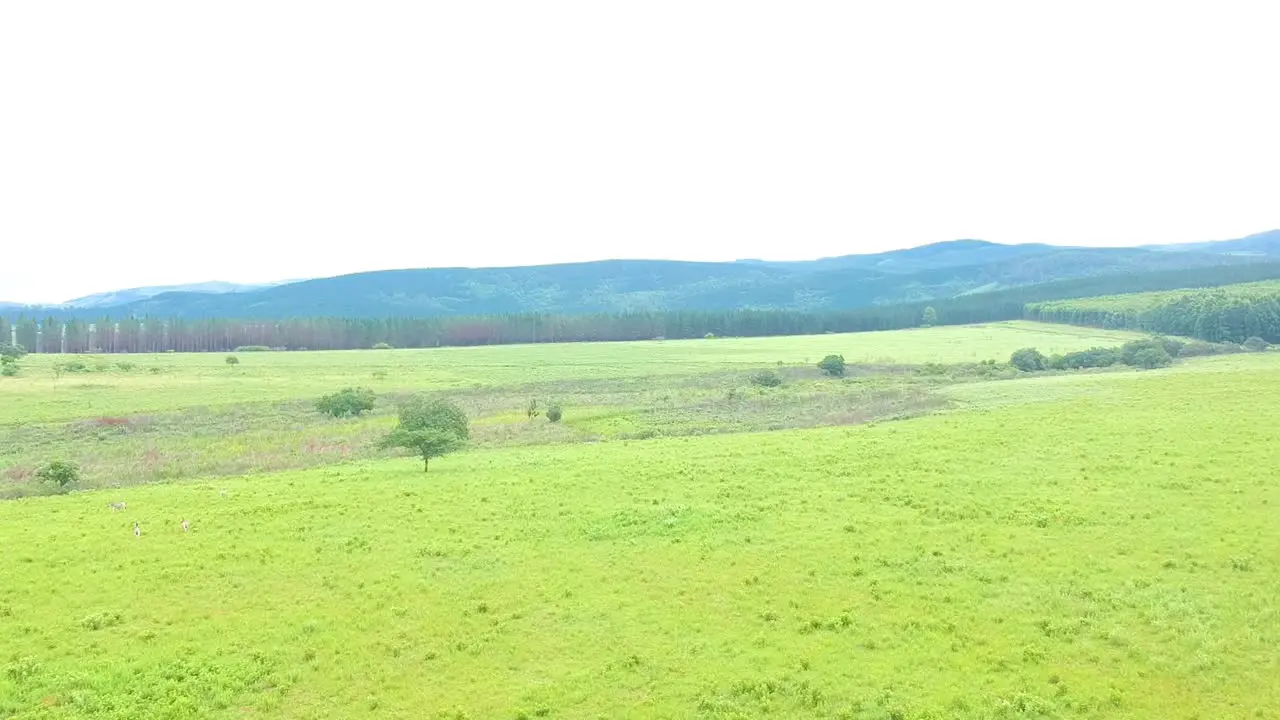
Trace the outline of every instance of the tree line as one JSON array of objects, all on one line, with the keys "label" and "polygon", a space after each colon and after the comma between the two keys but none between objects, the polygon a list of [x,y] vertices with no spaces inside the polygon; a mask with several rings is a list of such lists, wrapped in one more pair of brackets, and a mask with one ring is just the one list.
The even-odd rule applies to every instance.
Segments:
[{"label": "tree line", "polygon": [[[1096,277],[1025,286],[946,299],[843,310],[679,310],[566,315],[533,313],[496,315],[365,318],[317,317],[279,320],[82,316],[71,311],[0,316],[0,342],[12,342],[39,353],[224,352],[247,346],[294,350],[367,349],[379,344],[408,348],[529,343],[589,342],[703,338],[710,336],[754,337],[893,330],[929,325],[956,325],[1024,318],[1105,326],[1120,320],[1068,313],[1036,302],[1141,291],[1211,286],[1280,278],[1280,262]],[[1238,342],[1252,335],[1276,341],[1274,305],[1239,309],[1235,300],[1220,307],[1206,299],[1205,321],[1200,328],[1167,328],[1175,321],[1146,319],[1156,332]]]},{"label": "tree line", "polygon": [[1123,297],[1113,299],[1112,303],[1058,301],[1028,305],[1024,316],[1032,320],[1138,331],[1198,338],[1206,341],[1243,343],[1250,338],[1259,338],[1269,343],[1280,343],[1280,283],[1270,288],[1244,287],[1238,289],[1230,287],[1193,290],[1177,294],[1150,306],[1125,307]]}]

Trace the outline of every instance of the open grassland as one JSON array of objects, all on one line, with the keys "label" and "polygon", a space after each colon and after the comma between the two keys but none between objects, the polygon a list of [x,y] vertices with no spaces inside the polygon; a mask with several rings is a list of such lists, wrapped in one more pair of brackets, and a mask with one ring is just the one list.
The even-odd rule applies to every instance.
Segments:
[{"label": "open grassland", "polygon": [[1132,333],[1023,322],[836,335],[700,340],[476,347],[417,350],[270,353],[239,353],[239,365],[225,365],[223,354],[114,355],[80,359],[102,371],[55,375],[54,365],[68,360],[64,355],[31,355],[23,359],[21,376],[0,379],[0,424],[65,421],[105,416],[121,416],[250,403],[307,399],[351,385],[366,386],[381,394],[409,390],[458,390],[540,383],[624,379],[815,363],[827,354],[843,354],[849,363],[890,364],[954,363],[1006,358],[1019,347],[1036,346],[1046,353],[1062,353],[1098,345],[1116,345],[1139,336]]},{"label": "open grassland", "polygon": [[[0,498],[46,492],[34,479],[37,467],[54,459],[70,460],[82,468],[82,487],[115,487],[151,482],[302,468],[390,456],[375,445],[393,423],[397,399],[411,390],[442,394],[461,404],[475,421],[474,447],[603,441],[853,424],[915,416],[957,404],[953,397],[937,392],[942,384],[1018,374],[988,366],[939,372],[938,360],[1004,358],[1013,349],[1035,343],[1049,350],[1119,342],[1133,335],[1026,323],[1000,325],[812,337],[419,350],[310,353],[240,353],[240,365],[227,366],[222,355],[122,356],[80,359],[91,372],[52,374],[52,363],[68,359],[28,355],[21,376],[0,381],[0,415],[11,419],[0,423]],[[313,398],[348,385],[367,385],[382,394],[371,415],[338,421],[316,412]],[[841,349],[852,362],[886,364],[852,365],[843,381],[824,378],[813,364],[826,353],[819,348]],[[565,421],[554,425],[524,413],[530,400],[567,407]],[[753,386],[751,375],[764,368],[777,372],[785,384],[775,388]]]},{"label": "open grassland", "polygon": [[1280,524],[1280,443],[1280,356],[1260,354],[1188,361],[1170,370],[1073,375],[948,386],[946,392],[971,393],[978,407],[891,423],[766,433],[470,450],[434,464],[428,476],[410,459],[1,502],[0,718],[227,718],[1273,718],[1280,717]]}]

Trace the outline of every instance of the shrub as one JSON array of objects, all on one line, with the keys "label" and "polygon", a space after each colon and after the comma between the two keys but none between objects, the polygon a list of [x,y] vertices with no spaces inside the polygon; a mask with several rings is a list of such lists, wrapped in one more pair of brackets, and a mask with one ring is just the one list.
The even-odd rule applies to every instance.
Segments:
[{"label": "shrub", "polygon": [[1266,341],[1259,337],[1254,336],[1246,339],[1242,346],[1246,351],[1253,352],[1258,352],[1267,350],[1270,345]]},{"label": "shrub", "polygon": [[1182,341],[1172,338],[1160,337],[1158,338],[1165,350],[1170,356],[1175,358],[1180,356],[1186,344]]},{"label": "shrub", "polygon": [[704,335],[704,339],[715,339],[717,338],[716,334],[712,333],[713,332],[709,332]]},{"label": "shrub", "polygon": [[272,351],[272,348],[262,345],[247,345],[234,348],[234,352],[240,353],[243,352],[268,352]]},{"label": "shrub", "polygon": [[338,392],[320,398],[316,403],[316,407],[319,412],[338,418],[357,416],[374,408],[376,396],[372,390],[365,388],[346,388]]},{"label": "shrub", "polygon": [[1050,369],[1075,369],[1109,367],[1119,362],[1120,354],[1116,348],[1095,347],[1088,350],[1072,352],[1062,355],[1051,355],[1046,362],[1046,367]]},{"label": "shrub", "polygon": [[1020,371],[1027,372],[1034,372],[1046,369],[1046,357],[1035,348],[1023,348],[1014,352],[1010,358],[1010,364]]},{"label": "shrub", "polygon": [[561,407],[557,404],[551,404],[546,411],[546,416],[549,421],[553,423],[559,423],[563,415]]},{"label": "shrub", "polygon": [[87,373],[92,372],[92,368],[83,360],[75,359],[77,360],[71,360],[55,365],[55,370],[59,372],[68,373]]},{"label": "shrub", "polygon": [[389,350],[393,349],[393,346],[386,342],[378,342],[373,345],[371,349],[378,350]]},{"label": "shrub", "polygon": [[12,377],[18,375],[19,368],[15,358],[8,356],[0,356],[0,376],[7,377]]},{"label": "shrub", "polygon": [[424,459],[424,472],[429,471],[429,460],[434,457],[440,457],[462,446],[469,437],[469,424],[466,414],[457,406],[445,400],[427,400],[423,398],[415,398],[400,406],[398,426],[379,443],[384,448],[398,447],[413,450]]},{"label": "shrub", "polygon": [[1172,363],[1172,357],[1160,338],[1148,338],[1125,343],[1120,350],[1120,361],[1126,365],[1140,367],[1163,367]]},{"label": "shrub", "polygon": [[233,355],[230,355],[225,358],[225,363],[230,366],[238,365],[240,361],[239,361],[237,357]]},{"label": "shrub", "polygon": [[1226,354],[1239,352],[1239,347],[1229,343],[1214,343],[1198,340],[1194,340],[1184,344],[1179,353],[1178,357],[1183,357],[1204,356]]},{"label": "shrub", "polygon": [[754,385],[762,387],[776,387],[782,384],[782,379],[776,372],[769,370],[763,370],[753,374],[749,377],[749,381]]},{"label": "shrub", "polygon": [[842,377],[845,373],[846,366],[845,361],[842,355],[827,355],[816,365],[823,373],[830,377]]},{"label": "shrub", "polygon": [[0,342],[0,357],[10,358],[15,360],[20,359],[27,354],[25,347],[20,344],[14,344],[6,342]]},{"label": "shrub", "polygon": [[1173,360],[1171,356],[1161,347],[1149,347],[1137,351],[1131,355],[1129,360],[1126,364],[1147,369],[1166,367],[1172,364]]},{"label": "shrub", "polygon": [[79,468],[73,463],[61,460],[55,460],[37,470],[36,477],[42,482],[65,489],[79,482],[80,478]]},{"label": "shrub", "polygon": [[534,399],[527,404],[526,413],[527,417],[531,420],[540,414],[538,400]]}]

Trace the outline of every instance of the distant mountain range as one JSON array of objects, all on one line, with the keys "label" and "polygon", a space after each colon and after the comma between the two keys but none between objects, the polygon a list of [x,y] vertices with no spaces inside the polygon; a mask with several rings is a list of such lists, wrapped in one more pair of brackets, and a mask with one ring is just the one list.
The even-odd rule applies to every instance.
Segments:
[{"label": "distant mountain range", "polygon": [[[220,283],[131,289],[93,295],[53,307],[24,309],[63,316],[102,316],[225,317],[275,319],[304,316],[370,317],[523,313],[569,313],[688,309],[701,310],[742,308],[824,310],[940,299],[1059,280],[1149,271],[1172,270],[1280,260],[1280,229],[1239,239],[1201,243],[1120,248],[1065,247],[1042,244],[1003,245],[979,240],[956,240],[889,252],[790,262],[754,260],[714,263],[649,260],[618,260],[509,268],[448,268],[388,270],[263,285]],[[22,306],[0,304],[0,310],[14,315]]]},{"label": "distant mountain range", "polygon": [[297,281],[286,281],[256,284],[244,284],[216,281],[179,285],[143,287],[93,294],[61,303],[60,308],[99,308],[120,306],[154,297],[161,294],[179,292],[217,295],[231,293],[252,292]]}]

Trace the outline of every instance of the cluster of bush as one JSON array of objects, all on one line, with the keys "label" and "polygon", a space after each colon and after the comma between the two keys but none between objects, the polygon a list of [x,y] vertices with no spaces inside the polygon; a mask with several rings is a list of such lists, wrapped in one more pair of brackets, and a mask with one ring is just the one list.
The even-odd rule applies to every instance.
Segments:
[{"label": "cluster of bush", "polygon": [[17,376],[19,369],[19,360],[26,355],[26,350],[22,345],[6,343],[0,343],[0,376],[7,377]]},{"label": "cluster of bush", "polygon": [[[563,418],[563,411],[560,405],[556,403],[552,403],[548,405],[545,414],[547,420],[552,423],[557,423]],[[539,402],[536,398],[529,402],[526,411],[527,417],[532,420],[542,414]]]},{"label": "cluster of bush", "polygon": [[1247,352],[1267,351],[1269,344],[1259,338],[1251,337],[1242,344],[1228,343],[1212,343],[1198,340],[1186,341],[1163,337],[1154,337],[1129,342],[1119,347],[1096,347],[1081,351],[1045,356],[1034,348],[1023,348],[1013,353],[1009,363],[1020,371],[1029,372],[1108,367],[1119,364],[1147,369],[1166,367],[1172,364],[1175,358]]}]

